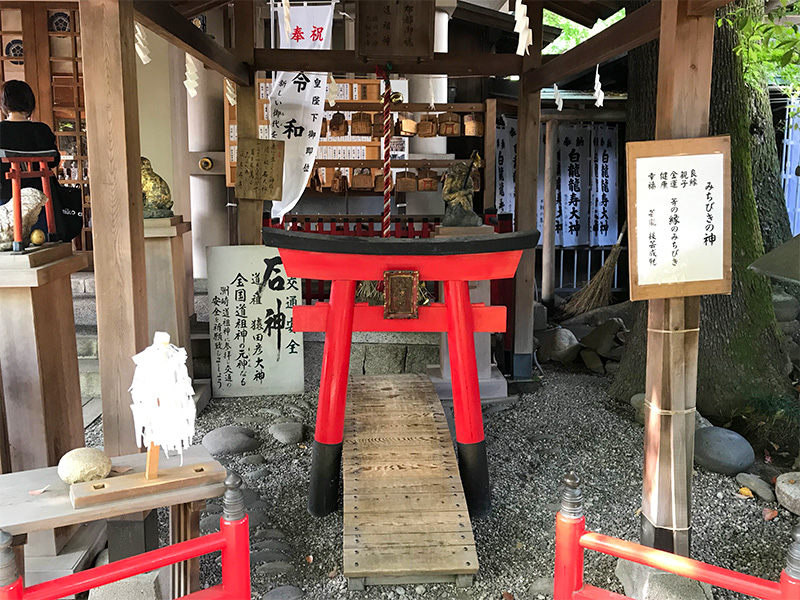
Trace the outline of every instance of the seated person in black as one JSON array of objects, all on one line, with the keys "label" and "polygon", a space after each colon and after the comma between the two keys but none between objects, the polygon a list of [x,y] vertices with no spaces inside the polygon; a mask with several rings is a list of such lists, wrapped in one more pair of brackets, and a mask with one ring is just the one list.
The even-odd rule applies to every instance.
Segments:
[{"label": "seated person in black", "polygon": [[[61,160],[54,134],[47,124],[29,120],[35,108],[35,98],[32,90],[24,81],[9,80],[0,87],[0,109],[3,119],[0,123],[0,149],[20,151],[43,151],[52,150],[52,157],[47,164],[52,168],[57,166]],[[0,206],[12,198],[12,184],[5,176],[10,168],[9,164],[0,162]],[[33,187],[42,190],[41,178],[31,178],[22,181],[22,187]],[[44,207],[35,228],[47,231]],[[59,192],[56,177],[51,177],[51,188],[53,195]]]}]

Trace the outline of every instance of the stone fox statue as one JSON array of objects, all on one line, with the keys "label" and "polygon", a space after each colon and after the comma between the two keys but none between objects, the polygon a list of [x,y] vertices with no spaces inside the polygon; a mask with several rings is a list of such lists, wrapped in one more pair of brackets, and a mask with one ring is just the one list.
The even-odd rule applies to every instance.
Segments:
[{"label": "stone fox statue", "polygon": [[[46,204],[47,198],[45,194],[36,188],[22,188],[21,193],[22,223],[22,236],[24,241],[29,238],[33,226],[37,221],[42,207]],[[14,238],[14,230],[13,201],[10,201],[0,206],[0,250],[6,251],[11,249]]]},{"label": "stone fox statue", "polygon": [[472,163],[459,162],[451,166],[446,174],[443,189],[443,198],[446,204],[445,216],[441,226],[449,227],[478,226],[482,224],[482,220],[472,209],[473,203],[474,185],[471,175]]}]

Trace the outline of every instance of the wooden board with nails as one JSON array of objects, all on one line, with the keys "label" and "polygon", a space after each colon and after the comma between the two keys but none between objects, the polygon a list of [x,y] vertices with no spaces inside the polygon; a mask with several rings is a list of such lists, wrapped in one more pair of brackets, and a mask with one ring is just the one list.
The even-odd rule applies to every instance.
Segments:
[{"label": "wooden board with nails", "polygon": [[451,439],[441,403],[429,379],[418,374],[351,378],[349,385],[343,456],[344,488],[344,575],[352,580],[363,579],[368,584],[390,579],[410,583],[457,581],[456,577],[470,576],[478,571],[478,563],[469,515]]}]

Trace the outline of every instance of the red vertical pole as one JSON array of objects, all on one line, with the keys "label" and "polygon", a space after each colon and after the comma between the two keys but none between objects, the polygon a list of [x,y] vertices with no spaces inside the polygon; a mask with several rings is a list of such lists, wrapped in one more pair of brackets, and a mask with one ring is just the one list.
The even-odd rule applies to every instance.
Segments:
[{"label": "red vertical pole", "polygon": [[[50,179],[48,176],[42,176],[42,192],[46,195],[47,199],[45,207],[48,232],[48,241],[54,241],[58,239],[54,214],[54,209]],[[41,172],[49,172],[47,161],[40,161],[39,164]]]},{"label": "red vertical pole", "polygon": [[242,519],[230,522],[223,517],[219,529],[226,539],[226,546],[222,551],[222,586],[227,596],[233,600],[250,600],[251,594],[249,531],[248,517],[246,516]]},{"label": "red vertical pole", "polygon": [[11,168],[12,190],[12,197],[13,205],[12,205],[14,225],[14,238],[12,248],[14,252],[20,252],[23,250],[22,243],[22,233],[23,229],[22,224],[21,189],[21,165],[17,162],[12,162],[10,166]]},{"label": "red vertical pole", "polygon": [[784,570],[781,574],[780,579],[780,587],[783,600],[791,600],[796,598],[800,598],[800,579],[796,579],[792,577]]},{"label": "red vertical pole", "polygon": [[308,511],[315,516],[324,516],[336,510],[338,494],[344,421],[350,360],[356,281],[348,280],[335,280],[331,283],[330,306],[327,318],[314,444],[308,503]]},{"label": "red vertical pole", "polygon": [[4,587],[0,587],[0,600],[23,600],[24,586],[22,577],[19,577],[15,582],[10,585]]},{"label": "red vertical pole", "polygon": [[474,339],[474,320],[469,295],[468,281],[443,281],[448,321],[448,340],[459,465],[465,494],[471,515],[477,517],[489,515],[491,508],[491,500],[478,379]]},{"label": "red vertical pole", "polygon": [[575,519],[566,518],[559,512],[556,517],[555,569],[554,578],[554,597],[566,600],[571,599],[574,592],[578,591],[583,585],[583,567],[584,551],[581,547],[579,541],[585,529],[585,518]]}]

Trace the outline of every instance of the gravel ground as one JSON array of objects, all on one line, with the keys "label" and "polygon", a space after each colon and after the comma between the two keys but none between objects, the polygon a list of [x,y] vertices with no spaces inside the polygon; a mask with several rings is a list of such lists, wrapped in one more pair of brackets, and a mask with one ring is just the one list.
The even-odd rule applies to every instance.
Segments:
[{"label": "gravel ground", "polygon": [[[266,503],[257,512],[264,520],[255,530],[278,529],[285,535],[292,572],[267,576],[253,567],[253,598],[258,600],[268,591],[283,584],[300,587],[308,600],[426,598],[448,600],[497,600],[508,591],[518,600],[545,600],[540,579],[552,576],[554,545],[554,518],[557,508],[559,480],[566,471],[574,468],[582,478],[588,529],[634,541],[638,540],[643,454],[643,428],[633,421],[633,408],[613,401],[607,394],[609,377],[589,374],[571,367],[547,367],[543,387],[534,394],[524,395],[511,409],[484,416],[493,493],[493,516],[472,523],[481,567],[472,588],[459,590],[452,585],[396,586],[369,588],[364,592],[348,592],[342,570],[342,512],[320,519],[309,516],[305,509],[319,371],[317,366],[307,372],[307,392],[304,396],[260,397],[213,401],[198,418],[196,444],[209,431],[222,425],[239,424],[255,429],[263,443],[257,452],[267,460],[265,466],[241,463],[242,456],[222,457],[223,464],[241,474],[246,484]],[[697,469],[693,481],[693,558],[773,580],[779,579],[792,528],[799,520],[781,508],[777,519],[765,523],[761,513],[768,503],[734,497],[738,486],[733,478]],[[585,580],[589,584],[623,592],[614,574],[614,558],[587,552]],[[301,415],[307,431],[303,444],[282,446],[266,430],[281,415]],[[219,583],[219,567],[213,556],[202,559],[201,576],[204,587]],[[99,421],[87,431],[87,443],[99,446],[101,434]],[[713,597],[725,600],[744,597],[715,588]],[[307,364],[318,365],[318,357],[307,357]],[[162,533],[167,528],[162,514]]]}]

